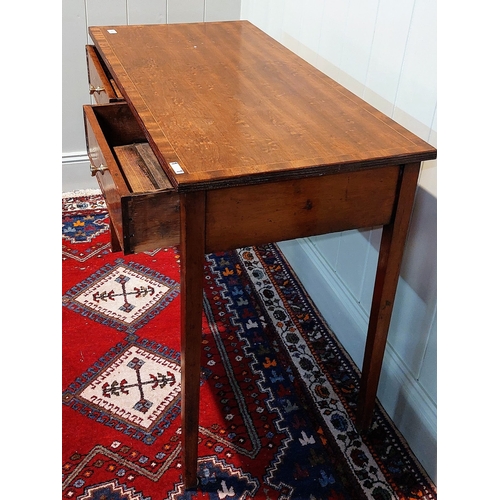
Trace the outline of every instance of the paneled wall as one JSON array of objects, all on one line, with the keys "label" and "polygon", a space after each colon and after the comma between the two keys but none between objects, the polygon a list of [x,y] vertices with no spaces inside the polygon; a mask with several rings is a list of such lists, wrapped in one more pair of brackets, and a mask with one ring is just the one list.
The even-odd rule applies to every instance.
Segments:
[{"label": "paneled wall", "polygon": [[86,150],[83,124],[82,105],[90,102],[87,79],[85,44],[90,42],[87,34],[89,25],[110,25],[172,23],[235,20],[240,19],[241,0],[65,0],[62,4],[62,155],[62,192],[77,189],[98,188],[97,182],[89,176],[89,166]]},{"label": "paneled wall", "polygon": [[[398,122],[435,146],[436,138],[436,0],[242,0],[242,19],[249,20],[312,64]],[[428,472],[436,480],[437,399],[436,382],[436,314],[436,206],[437,202],[436,161],[425,163],[421,173],[398,289],[378,396]],[[357,364],[361,367],[381,233],[380,227],[361,231],[352,231],[281,243],[281,247],[318,307]]]}]

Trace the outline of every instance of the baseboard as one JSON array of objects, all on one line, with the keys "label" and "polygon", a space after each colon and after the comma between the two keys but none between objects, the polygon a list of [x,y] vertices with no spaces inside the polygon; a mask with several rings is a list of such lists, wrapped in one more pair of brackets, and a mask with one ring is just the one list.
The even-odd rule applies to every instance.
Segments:
[{"label": "baseboard", "polygon": [[71,153],[63,153],[62,158],[62,192],[66,192],[89,189],[99,189],[99,186],[95,178],[90,175],[90,163],[86,152],[73,152]]},{"label": "baseboard", "polygon": [[[308,238],[304,239],[282,242],[278,244],[291,266],[324,318],[359,368],[362,364],[368,321],[368,316],[346,286],[328,264],[323,256]],[[408,443],[414,453],[431,478],[436,482],[437,426],[437,409],[435,404],[412,376],[389,343],[385,355],[378,393],[378,397],[382,405]]]}]

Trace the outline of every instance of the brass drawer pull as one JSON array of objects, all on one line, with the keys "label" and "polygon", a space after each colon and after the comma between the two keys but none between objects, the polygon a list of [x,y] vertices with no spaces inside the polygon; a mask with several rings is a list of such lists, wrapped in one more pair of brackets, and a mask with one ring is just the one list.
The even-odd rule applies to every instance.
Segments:
[{"label": "brass drawer pull", "polygon": [[90,167],[91,175],[94,176],[99,172],[104,173],[104,171],[108,170],[108,167],[102,164],[101,163],[99,167],[97,167],[91,164]]},{"label": "brass drawer pull", "polygon": [[89,86],[89,91],[90,95],[92,95],[97,92],[99,94],[101,93],[99,92],[105,91],[105,89],[101,87],[95,87],[92,85]]}]

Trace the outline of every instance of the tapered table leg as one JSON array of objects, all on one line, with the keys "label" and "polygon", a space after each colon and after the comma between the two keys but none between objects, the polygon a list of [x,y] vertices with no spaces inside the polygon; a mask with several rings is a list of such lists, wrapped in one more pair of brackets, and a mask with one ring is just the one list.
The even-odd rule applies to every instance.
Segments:
[{"label": "tapered table leg", "polygon": [[110,242],[111,244],[111,251],[113,252],[117,252],[121,251],[121,248],[118,236],[117,235],[116,230],[112,221],[110,217],[109,220],[109,224],[111,240]]},{"label": "tapered table leg", "polygon": [[194,489],[197,485],[198,436],[199,416],[201,339],[203,283],[203,272],[205,244],[205,191],[190,193],[180,195],[181,211],[181,351],[181,408],[183,459],[183,481],[186,489]]},{"label": "tapered table leg", "polygon": [[420,163],[402,166],[398,195],[392,222],[384,226],[379,253],[379,257],[375,283],[362,371],[360,392],[356,423],[359,430],[364,431],[369,428],[374,408],[393,306],[401,265],[416,189],[420,167]]}]

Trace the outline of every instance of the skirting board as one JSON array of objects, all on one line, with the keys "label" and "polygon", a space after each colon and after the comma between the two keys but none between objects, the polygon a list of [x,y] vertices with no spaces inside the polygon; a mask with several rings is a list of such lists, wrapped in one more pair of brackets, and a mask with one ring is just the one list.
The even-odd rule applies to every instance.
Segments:
[{"label": "skirting board", "polygon": [[[322,255],[308,238],[297,240],[281,242],[278,245],[322,315],[358,367],[362,365],[368,320],[367,314],[355,300],[347,288],[328,264]],[[393,349],[387,344],[378,392],[378,397],[382,405],[408,443],[414,453],[431,478],[436,482],[437,426],[436,420],[437,412],[436,406],[417,382],[412,377]]]},{"label": "skirting board", "polygon": [[95,178],[90,175],[90,163],[86,152],[77,152],[75,153],[62,154],[62,192],[66,192],[90,189],[99,189],[99,186]]}]

